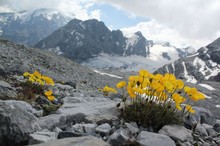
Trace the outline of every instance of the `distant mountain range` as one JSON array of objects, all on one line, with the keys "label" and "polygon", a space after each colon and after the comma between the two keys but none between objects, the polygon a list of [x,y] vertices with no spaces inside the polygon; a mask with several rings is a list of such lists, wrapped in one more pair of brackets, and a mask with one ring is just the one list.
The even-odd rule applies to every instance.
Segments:
[{"label": "distant mountain range", "polygon": [[206,80],[219,82],[220,80],[220,37],[213,42],[206,46],[199,49],[194,55],[188,56],[188,57],[184,59],[180,59],[170,64],[165,65],[154,72],[156,73],[174,73],[177,77],[186,79],[188,82],[195,83],[198,81]]},{"label": "distant mountain range", "polygon": [[17,12],[4,13],[0,13],[0,34],[1,38],[4,38],[15,42],[21,44],[25,44],[31,46],[33,46],[42,39],[46,37],[53,32],[66,24],[73,18],[74,18],[74,14],[63,12],[57,10],[51,9],[36,9],[38,10],[30,11],[24,11],[16,13]]},{"label": "distant mountain range", "polygon": [[59,55],[65,56],[82,64],[92,67],[103,69],[108,69],[110,68],[130,71],[137,70],[141,68],[145,68],[151,71],[155,70],[159,67],[176,60],[180,58],[184,58],[189,55],[194,53],[195,49],[189,47],[187,48],[177,48],[169,44],[169,42],[155,42],[144,37],[140,31],[132,34],[128,34],[118,30],[109,30],[107,26],[102,22],[94,19],[90,20],[82,21],[74,18],[74,14],[66,13],[52,9],[39,9],[32,11],[24,11],[17,13],[0,13],[0,32],[1,38],[7,39],[17,43],[44,49],[54,52]]}]

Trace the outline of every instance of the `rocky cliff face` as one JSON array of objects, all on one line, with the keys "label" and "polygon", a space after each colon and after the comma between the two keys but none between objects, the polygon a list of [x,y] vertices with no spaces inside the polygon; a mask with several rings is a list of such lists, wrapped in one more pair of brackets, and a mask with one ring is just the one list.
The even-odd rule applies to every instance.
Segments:
[{"label": "rocky cliff face", "polygon": [[51,9],[39,9],[32,12],[28,11],[24,11],[17,13],[0,13],[0,26],[1,34],[0,32],[1,37],[15,42],[21,44],[30,45],[28,46],[33,46],[42,39],[46,37],[53,32],[66,24],[73,18],[74,18],[74,15],[70,14],[65,14],[59,11]]},{"label": "rocky cliff face", "polygon": [[186,80],[190,82],[195,83],[198,81],[206,80],[213,81],[220,81],[220,37],[213,42],[205,47],[200,48],[197,52],[196,54],[190,56],[185,59],[180,59],[170,64],[168,64],[158,69],[156,72],[163,73],[174,73],[177,77],[181,78],[185,78]]},{"label": "rocky cliff face", "polygon": [[59,50],[60,54],[62,54],[67,57],[75,60],[80,62],[99,55],[101,53],[105,53],[114,55],[115,54],[122,56],[129,55],[137,55],[146,56],[148,53],[148,47],[146,50],[146,46],[149,42],[142,36],[141,32],[136,32],[132,38],[125,38],[120,30],[111,31],[106,27],[104,23],[94,19],[83,21],[75,19],[70,21],[67,25],[59,29],[45,39],[39,42],[35,47],[52,50]]}]

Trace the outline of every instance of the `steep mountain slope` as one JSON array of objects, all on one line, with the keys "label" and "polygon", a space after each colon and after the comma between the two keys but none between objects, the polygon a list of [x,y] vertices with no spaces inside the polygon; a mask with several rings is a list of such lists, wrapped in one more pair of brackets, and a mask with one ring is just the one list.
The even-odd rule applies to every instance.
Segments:
[{"label": "steep mountain slope", "polygon": [[56,31],[45,39],[39,42],[35,47],[52,50],[55,49],[59,49],[63,54],[65,56],[80,62],[99,55],[100,53],[115,54],[122,56],[136,54],[136,55],[147,56],[148,52],[148,48],[146,46],[150,43],[142,35],[140,32],[135,33],[133,37],[129,39],[125,38],[120,30],[111,31],[106,27],[104,23],[94,19],[90,20],[83,21],[76,19],[72,20],[65,26]]},{"label": "steep mountain slope", "polygon": [[195,83],[198,81],[206,80],[213,81],[220,81],[220,37],[213,42],[205,47],[200,48],[197,52],[196,54],[190,56],[185,59],[180,59],[176,61],[171,64],[168,64],[157,70],[156,72],[163,73],[169,72],[170,73],[174,73],[177,77],[184,78],[189,82]]},{"label": "steep mountain slope", "polygon": [[54,31],[68,23],[74,16],[73,14],[67,13],[52,9],[36,9],[38,10],[30,11],[24,11],[17,13],[16,12],[12,13],[0,13],[0,26],[1,34],[0,32],[1,37],[15,42],[18,43],[32,46],[34,45],[42,39],[46,37]]}]

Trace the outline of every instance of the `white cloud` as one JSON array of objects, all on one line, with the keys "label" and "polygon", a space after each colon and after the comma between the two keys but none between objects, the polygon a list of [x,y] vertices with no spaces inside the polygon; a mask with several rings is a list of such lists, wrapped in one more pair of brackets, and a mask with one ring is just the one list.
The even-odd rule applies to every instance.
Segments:
[{"label": "white cloud", "polygon": [[186,40],[191,43],[195,46],[200,46],[200,44],[204,44],[213,41],[216,37],[220,37],[218,33],[216,33],[220,31],[220,21],[219,17],[220,11],[220,0],[208,0],[210,1],[204,0],[135,0],[135,2],[132,0],[96,0],[99,2],[107,2],[111,4],[127,11],[137,16],[141,16],[156,20],[160,24],[167,27],[167,28],[171,28],[178,32],[181,39]]},{"label": "white cloud", "polygon": [[128,36],[138,31],[141,31],[143,35],[144,35],[146,39],[155,41],[156,42],[169,42],[173,45],[177,47],[186,47],[190,45],[188,44],[192,44],[193,47],[198,48],[202,46],[206,46],[209,41],[210,40],[201,41],[197,40],[196,42],[189,39],[187,39],[181,36],[181,35],[177,30],[173,29],[161,24],[154,20],[150,20],[150,21],[138,23],[137,25],[132,27],[124,28],[121,29],[126,36]]},{"label": "white cloud", "polygon": [[65,11],[74,13],[76,18],[83,20],[89,19],[92,18],[100,19],[101,12],[99,10],[95,10],[90,13],[88,10],[92,5],[93,7],[93,0],[1,0],[0,3],[1,7],[2,6],[2,10],[6,8],[11,9],[15,11],[28,10],[33,10],[41,8],[47,8],[58,9],[62,11]]}]

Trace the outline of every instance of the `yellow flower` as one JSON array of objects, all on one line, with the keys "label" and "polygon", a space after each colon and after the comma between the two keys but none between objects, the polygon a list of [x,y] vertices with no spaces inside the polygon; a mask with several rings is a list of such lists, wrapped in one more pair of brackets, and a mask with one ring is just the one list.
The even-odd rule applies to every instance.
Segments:
[{"label": "yellow flower", "polygon": [[118,88],[122,88],[126,86],[126,82],[124,81],[119,82],[116,86]]},{"label": "yellow flower", "polygon": [[181,80],[176,80],[175,83],[176,88],[178,89],[182,89],[184,86],[184,82]]},{"label": "yellow flower", "polygon": [[185,102],[186,99],[177,93],[174,93],[172,96],[172,98],[175,102],[181,104],[179,103]]},{"label": "yellow flower", "polygon": [[205,99],[205,98],[204,94],[203,94],[199,92],[195,92],[195,93],[189,95],[190,99],[194,101],[196,101]]},{"label": "yellow flower", "polygon": [[176,109],[181,110],[182,110],[182,108],[179,103],[176,103],[175,105]]},{"label": "yellow flower", "polygon": [[33,83],[35,82],[35,79],[33,77],[29,77],[29,79],[27,79]]},{"label": "yellow flower", "polygon": [[188,105],[185,106],[185,107],[187,111],[189,111],[191,113],[195,113],[195,110],[192,109],[192,106]]},{"label": "yellow flower", "polygon": [[26,72],[22,75],[25,77],[29,76],[31,74],[28,72]]},{"label": "yellow flower", "polygon": [[166,80],[163,84],[166,89],[168,92],[172,92],[174,88],[173,84],[171,82],[167,81]]},{"label": "yellow flower", "polygon": [[115,89],[108,86],[105,86],[102,91],[105,92],[110,93],[110,92],[114,93],[118,93],[117,92]]},{"label": "yellow flower", "polygon": [[160,92],[164,90],[164,88],[160,83],[156,82],[152,82],[151,85],[152,88],[157,91]]},{"label": "yellow flower", "polygon": [[132,98],[136,98],[136,95],[132,87],[128,86],[127,87],[127,91],[130,97]]},{"label": "yellow flower", "polygon": [[155,80],[159,81],[163,76],[160,74],[156,74],[154,77]]},{"label": "yellow flower", "polygon": [[133,90],[135,92],[139,93],[140,94],[144,94],[145,92],[145,90],[138,87],[134,87]]},{"label": "yellow flower", "polygon": [[140,70],[139,73],[139,75],[143,77],[147,77],[149,74],[150,73],[146,70]]},{"label": "yellow flower", "polygon": [[53,92],[51,91],[53,90],[49,90],[43,93],[47,96],[51,96]]},{"label": "yellow flower", "polygon": [[38,78],[40,79],[41,78],[41,74],[37,71],[36,71],[32,74],[34,75]]},{"label": "yellow flower", "polygon": [[51,101],[52,101],[56,98],[54,96],[50,95],[46,97]]}]

